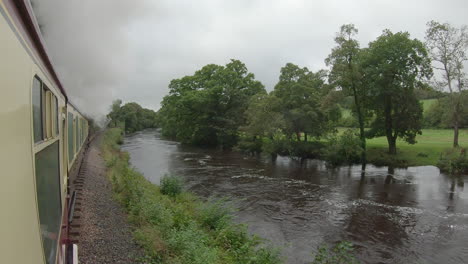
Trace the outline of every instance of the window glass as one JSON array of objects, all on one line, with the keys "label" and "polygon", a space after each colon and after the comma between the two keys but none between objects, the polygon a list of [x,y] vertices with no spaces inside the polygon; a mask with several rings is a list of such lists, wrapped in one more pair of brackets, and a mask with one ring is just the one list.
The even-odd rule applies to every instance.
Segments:
[{"label": "window glass", "polygon": [[59,115],[58,100],[56,96],[55,98],[55,117],[56,129],[55,134],[58,135],[59,135],[59,125],[60,127],[59,119]]},{"label": "window glass", "polygon": [[70,163],[73,159],[74,155],[74,148],[73,144],[74,140],[73,135],[73,115],[72,113],[68,113],[68,159]]},{"label": "window glass", "polygon": [[42,140],[43,138],[42,117],[42,96],[41,94],[42,90],[41,86],[41,82],[36,76],[33,81],[32,95],[33,117],[34,142],[38,142]]},{"label": "window glass", "polygon": [[35,155],[35,161],[36,182],[37,194],[37,198],[40,222],[40,228],[44,253],[46,259],[46,263],[50,264],[55,263],[58,242],[61,223],[61,208],[60,191],[59,162],[59,142],[57,141]]},{"label": "window glass", "polygon": [[51,120],[52,112],[51,101],[52,93],[48,90],[46,90],[45,95],[45,118],[46,134],[46,138],[48,138],[48,139],[52,137],[52,118]]}]

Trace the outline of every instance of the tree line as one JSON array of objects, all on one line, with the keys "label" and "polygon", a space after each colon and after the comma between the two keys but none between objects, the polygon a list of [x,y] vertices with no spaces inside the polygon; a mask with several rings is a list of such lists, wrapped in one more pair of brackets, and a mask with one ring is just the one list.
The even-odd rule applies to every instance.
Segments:
[{"label": "tree line", "polygon": [[124,105],[122,105],[122,100],[118,99],[113,102],[109,114],[107,115],[108,123],[108,127],[118,127],[127,133],[132,133],[143,129],[150,128],[156,128],[158,123],[157,114],[155,111],[141,107],[140,105],[134,102],[127,103]]},{"label": "tree line", "polygon": [[[386,136],[389,154],[396,154],[398,137],[411,144],[416,143],[416,138],[425,124],[443,122],[454,129],[454,146],[458,146],[458,128],[466,124],[466,108],[464,103],[466,83],[464,64],[467,60],[466,51],[468,47],[468,31],[466,27],[456,28],[451,25],[430,21],[427,29],[425,42],[412,38],[409,33],[384,30],[380,36],[365,47],[361,47],[356,37],[359,30],[352,24],[342,25],[336,36],[334,46],[325,61],[329,69],[314,72],[305,67],[289,63],[280,69],[279,81],[269,93],[240,60],[232,60],[226,65],[207,64],[192,75],[172,80],[169,86],[169,94],[163,98],[157,119],[164,135],[185,143],[206,146],[219,146],[227,149],[237,146],[253,152],[265,151],[274,154],[285,152],[311,152],[316,145],[335,131],[341,117],[341,104],[346,97],[359,129],[356,141],[360,150],[360,160],[366,162],[366,139],[381,136]],[[444,108],[442,117],[436,109],[431,120],[423,120],[423,109],[418,97],[434,89],[448,88],[448,93],[437,93],[443,98],[434,107]],[[433,77],[434,71],[438,72],[437,78]]]}]

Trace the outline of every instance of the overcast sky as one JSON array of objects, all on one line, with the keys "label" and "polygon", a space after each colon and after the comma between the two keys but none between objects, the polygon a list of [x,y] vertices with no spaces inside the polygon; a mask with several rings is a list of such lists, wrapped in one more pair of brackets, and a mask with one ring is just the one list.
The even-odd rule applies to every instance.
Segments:
[{"label": "overcast sky", "polygon": [[361,0],[357,1],[345,0],[302,1],[298,0],[199,0],[195,1],[159,0],[32,0],[38,20],[42,27],[48,50],[71,100],[84,112],[96,116],[106,114],[112,101],[120,97],[124,102],[135,101],[146,107],[157,110],[162,99],[167,93],[170,80],[188,75],[207,64],[225,64],[232,58],[242,60],[268,90],[272,90],[278,78],[280,68],[289,62],[304,66],[314,71],[325,68],[324,60],[334,45],[334,36],[342,24],[354,23],[359,30],[358,37],[362,46],[375,39],[387,28],[393,31],[408,31],[412,37],[423,40],[427,22],[432,19],[442,22],[448,22],[456,26],[468,24],[468,1],[464,0]]}]

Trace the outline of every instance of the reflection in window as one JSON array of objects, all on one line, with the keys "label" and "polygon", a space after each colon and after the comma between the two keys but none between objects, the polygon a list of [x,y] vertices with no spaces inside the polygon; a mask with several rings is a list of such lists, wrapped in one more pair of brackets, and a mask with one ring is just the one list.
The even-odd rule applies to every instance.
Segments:
[{"label": "reflection in window", "polygon": [[32,94],[33,117],[33,119],[34,142],[38,142],[42,140],[43,139],[42,114],[42,91],[41,82],[36,76],[33,81]]},{"label": "reflection in window", "polygon": [[40,223],[40,227],[44,253],[46,259],[46,263],[55,263],[60,229],[61,219],[60,183],[59,172],[59,141],[57,141],[36,154],[35,159],[36,185]]}]

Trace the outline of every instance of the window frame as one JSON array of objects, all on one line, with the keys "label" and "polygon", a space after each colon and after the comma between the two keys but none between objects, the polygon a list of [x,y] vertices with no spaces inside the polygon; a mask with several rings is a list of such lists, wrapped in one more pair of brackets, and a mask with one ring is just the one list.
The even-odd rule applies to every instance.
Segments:
[{"label": "window frame", "polygon": [[[33,123],[32,121],[33,140],[34,144],[39,144],[45,140],[44,133],[44,122],[43,111],[44,113],[43,107],[44,109],[43,100],[43,83],[41,79],[38,75],[34,75],[33,79],[33,83],[31,89],[32,94],[31,95],[32,118]],[[38,90],[39,88],[39,113],[40,117],[39,124],[35,124],[35,116],[34,101],[34,97],[35,81],[37,81],[39,85]],[[39,130],[38,128],[40,134],[38,139],[36,139],[36,125],[40,126]]]}]

